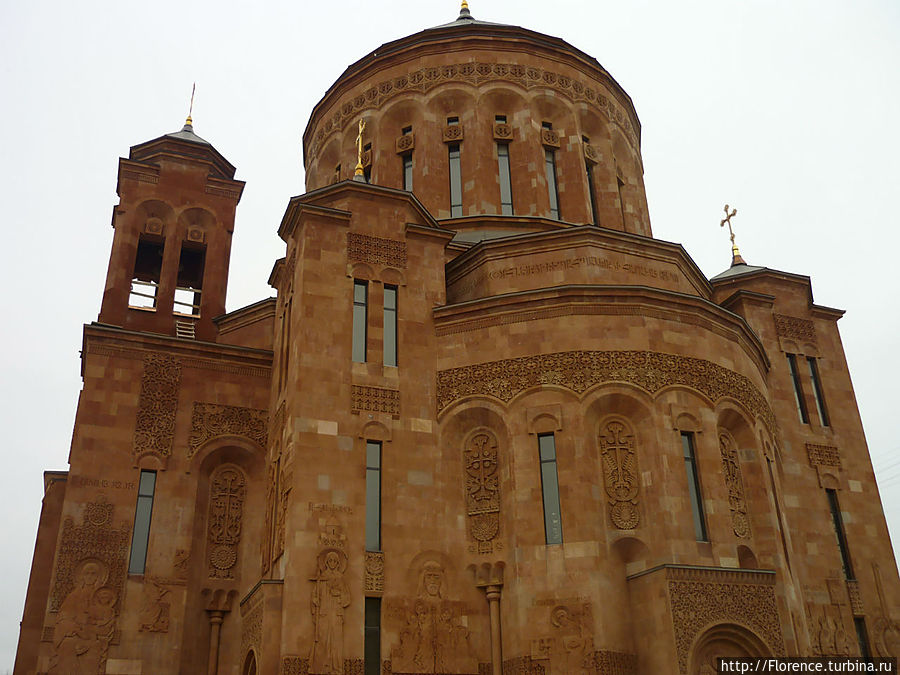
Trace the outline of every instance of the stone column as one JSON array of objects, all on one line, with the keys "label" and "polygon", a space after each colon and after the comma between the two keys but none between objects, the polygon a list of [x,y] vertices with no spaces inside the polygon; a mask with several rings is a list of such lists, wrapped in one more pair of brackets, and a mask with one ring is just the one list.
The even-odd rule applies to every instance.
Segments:
[{"label": "stone column", "polygon": [[486,563],[479,568],[469,567],[474,572],[476,586],[484,590],[489,605],[490,619],[490,630],[492,671],[494,675],[501,675],[502,671],[501,615],[500,610],[500,601],[503,582],[503,576],[505,564],[501,561],[493,564]]},{"label": "stone column", "polygon": [[209,610],[210,632],[210,639],[208,663],[208,675],[217,675],[218,671],[218,653],[219,649],[221,625],[223,621],[224,612],[217,610]]}]

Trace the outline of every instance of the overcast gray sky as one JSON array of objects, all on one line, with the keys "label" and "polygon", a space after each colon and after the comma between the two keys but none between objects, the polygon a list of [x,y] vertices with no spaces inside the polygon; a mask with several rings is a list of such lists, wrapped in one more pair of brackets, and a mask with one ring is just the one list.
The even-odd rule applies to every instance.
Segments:
[{"label": "overcast gray sky", "polygon": [[[0,673],[12,668],[42,494],[42,470],[65,469],[78,391],[82,324],[97,318],[109,253],[118,156],[126,156],[130,146],[181,128],[193,81],[197,81],[194,128],[230,160],[247,186],[239,206],[233,244],[228,301],[229,311],[274,294],[265,283],[274,260],[284,252],[276,231],[289,197],[303,192],[300,138],[312,107],[345,67],[382,43],[456,18],[455,0],[373,2],[171,2],[0,0],[0,187],[3,245],[0,249],[0,413],[6,469],[0,477],[3,546],[0,563]],[[730,262],[730,245],[719,223],[725,201],[739,209],[734,223],[742,253],[749,263],[812,276],[815,302],[848,310],[839,324],[894,540],[900,542],[900,442],[895,424],[900,319],[893,306],[899,283],[895,265],[900,247],[895,200],[900,177],[900,4],[893,0],[632,0],[621,2],[471,0],[472,14],[479,19],[520,25],[560,37],[597,58],[632,97],[643,126],[642,146],[652,227],[656,238],[682,243],[708,277],[724,270]]]}]

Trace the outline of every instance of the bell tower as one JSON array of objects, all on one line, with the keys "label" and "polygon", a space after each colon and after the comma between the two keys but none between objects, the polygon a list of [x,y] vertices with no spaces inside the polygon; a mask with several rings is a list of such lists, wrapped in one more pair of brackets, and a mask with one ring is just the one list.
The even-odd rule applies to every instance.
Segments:
[{"label": "bell tower", "polygon": [[208,341],[216,340],[216,328],[212,319],[224,313],[231,242],[236,207],[244,186],[244,181],[234,180],[235,169],[211,144],[194,133],[192,120],[189,115],[181,130],[132,147],[127,158],[119,159],[117,191],[120,200],[113,210],[112,225],[115,231],[99,319],[101,323],[126,329]]}]

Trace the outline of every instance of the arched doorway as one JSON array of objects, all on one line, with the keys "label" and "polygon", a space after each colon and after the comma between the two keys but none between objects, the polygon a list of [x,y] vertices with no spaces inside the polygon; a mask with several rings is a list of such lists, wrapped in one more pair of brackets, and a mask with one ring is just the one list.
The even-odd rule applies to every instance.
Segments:
[{"label": "arched doorway", "polygon": [[691,656],[689,672],[693,675],[709,675],[717,673],[716,662],[718,658],[739,657],[763,657],[771,655],[771,651],[758,636],[749,630],[736,624],[719,624],[711,627],[702,633],[696,641]]},{"label": "arched doorway", "polygon": [[245,659],[244,666],[242,670],[242,675],[257,675],[257,664],[255,654],[253,650],[250,650],[247,655]]}]

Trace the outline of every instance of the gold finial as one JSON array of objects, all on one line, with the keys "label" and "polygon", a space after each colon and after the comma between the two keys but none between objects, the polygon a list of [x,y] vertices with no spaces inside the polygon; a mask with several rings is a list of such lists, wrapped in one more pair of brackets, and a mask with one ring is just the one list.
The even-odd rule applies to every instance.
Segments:
[{"label": "gold finial", "polygon": [[188,116],[187,116],[185,124],[188,126],[192,126],[192,109],[194,100],[194,96],[196,87],[195,81],[193,84]]},{"label": "gold finial", "polygon": [[461,5],[461,10],[468,10],[469,8],[469,6],[467,0],[462,0]]},{"label": "gold finial", "polygon": [[729,214],[729,206],[727,203],[724,208],[726,217],[721,221],[720,226],[724,227],[727,222],[730,235],[730,239],[732,244],[732,260],[731,267],[740,264],[746,264],[740,253],[735,241],[735,237],[731,223],[731,218],[737,214],[737,210],[733,208]]},{"label": "gold finial", "polygon": [[363,133],[366,127],[366,122],[360,118],[359,123],[357,140],[358,160],[353,177],[364,177],[363,161]]}]

